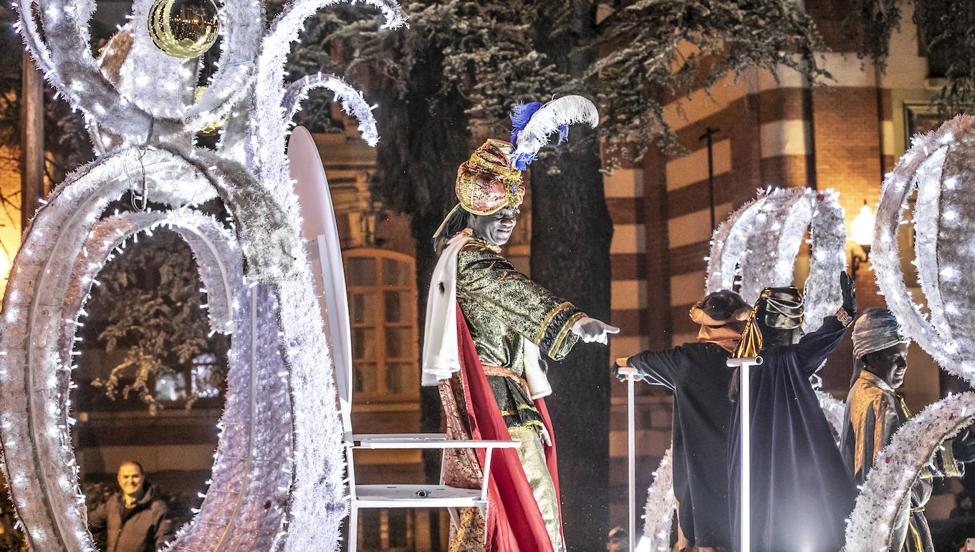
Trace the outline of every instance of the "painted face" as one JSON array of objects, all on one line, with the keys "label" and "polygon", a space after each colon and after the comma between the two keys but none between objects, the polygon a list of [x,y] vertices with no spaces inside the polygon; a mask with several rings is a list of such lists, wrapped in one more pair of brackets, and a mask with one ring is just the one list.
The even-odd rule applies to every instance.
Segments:
[{"label": "painted face", "polygon": [[469,225],[474,231],[475,235],[489,243],[496,246],[501,246],[507,243],[516,224],[520,210],[516,208],[504,208],[490,215],[471,215]]},{"label": "painted face", "polygon": [[908,345],[902,343],[887,348],[864,356],[864,361],[873,373],[881,375],[889,386],[896,389],[903,385],[907,368],[907,357]]},{"label": "painted face", "polygon": [[136,497],[141,490],[144,478],[139,467],[133,464],[123,464],[119,469],[117,476],[118,484],[124,495],[131,497]]}]

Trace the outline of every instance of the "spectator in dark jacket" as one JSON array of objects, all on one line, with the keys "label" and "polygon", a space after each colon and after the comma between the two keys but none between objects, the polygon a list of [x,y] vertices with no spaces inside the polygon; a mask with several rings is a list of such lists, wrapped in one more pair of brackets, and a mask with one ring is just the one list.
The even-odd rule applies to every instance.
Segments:
[{"label": "spectator in dark jacket", "polygon": [[144,470],[138,462],[126,461],[120,465],[117,477],[120,492],[112,495],[107,501],[88,514],[89,529],[96,538],[100,534],[105,534],[107,545],[106,552],[154,552],[163,546],[173,535],[171,523],[167,518],[168,508],[153,486],[146,481]]},{"label": "spectator in dark jacket", "polygon": [[956,507],[950,512],[949,519],[964,518],[975,518],[975,502],[971,493],[966,490],[964,490],[955,495]]}]

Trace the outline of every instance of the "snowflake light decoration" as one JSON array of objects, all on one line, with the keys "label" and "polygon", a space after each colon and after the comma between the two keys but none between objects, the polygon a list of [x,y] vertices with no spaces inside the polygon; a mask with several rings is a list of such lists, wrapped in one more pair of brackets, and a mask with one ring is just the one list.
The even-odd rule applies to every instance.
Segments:
[{"label": "snowflake light decoration", "polygon": [[[46,79],[86,120],[101,158],[78,170],[54,190],[29,227],[11,272],[0,320],[0,437],[11,494],[30,546],[36,550],[92,551],[70,435],[71,418],[68,399],[78,327],[84,323],[84,304],[102,266],[130,242],[161,227],[171,228],[190,244],[207,289],[212,329],[231,334],[227,398],[210,485],[199,513],[177,536],[169,550],[335,550],[347,507],[341,437],[329,353],[301,234],[299,212],[284,152],[290,121],[307,89],[327,87],[358,122],[365,141],[374,145],[378,137],[371,109],[359,92],[336,76],[318,75],[285,83],[284,61],[306,18],[340,0],[293,0],[268,27],[259,0],[224,0],[220,16],[222,50],[216,71],[199,99],[184,85],[195,82],[196,64],[168,57],[153,46],[143,23],[153,0],[134,0],[132,43],[113,83],[90,53],[88,22],[97,5],[94,1],[34,0],[19,4],[18,30]],[[216,152],[193,147],[192,135],[204,125],[227,119]],[[169,208],[112,214],[105,212],[110,202],[137,195]],[[391,0],[363,1],[383,12],[386,28],[405,24],[398,5]],[[216,196],[232,218],[221,222],[199,211],[196,206]]]}]

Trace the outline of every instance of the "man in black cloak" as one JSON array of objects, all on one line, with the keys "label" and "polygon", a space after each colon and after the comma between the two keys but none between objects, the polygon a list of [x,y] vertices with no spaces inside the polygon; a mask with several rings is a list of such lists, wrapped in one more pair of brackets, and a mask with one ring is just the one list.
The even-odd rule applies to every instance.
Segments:
[{"label": "man in black cloak", "polygon": [[730,520],[726,509],[728,488],[726,459],[727,433],[732,404],[727,393],[731,370],[726,363],[739,341],[751,309],[737,293],[722,290],[708,295],[691,309],[690,318],[701,326],[696,342],[661,351],[645,351],[631,357],[617,360],[617,365],[637,368],[647,383],[661,385],[674,393],[672,442],[674,492],[678,503],[679,551],[697,551],[726,550],[731,548]]},{"label": "man in black cloak", "polygon": [[[844,271],[840,276],[844,303],[836,314],[825,318],[821,327],[794,343],[803,319],[803,299],[794,287],[765,288],[756,304],[734,358],[762,356],[763,364],[752,367],[750,376],[751,404],[750,424],[751,430],[751,545],[754,552],[835,552],[843,548],[845,520],[854,506],[856,491],[809,379],[837,347],[854,316],[856,308],[853,284]],[[740,542],[741,519],[740,504],[740,425],[739,408],[736,403],[732,416],[728,447],[731,518],[735,543]],[[732,392],[737,402],[737,377],[735,373],[732,382]]]}]

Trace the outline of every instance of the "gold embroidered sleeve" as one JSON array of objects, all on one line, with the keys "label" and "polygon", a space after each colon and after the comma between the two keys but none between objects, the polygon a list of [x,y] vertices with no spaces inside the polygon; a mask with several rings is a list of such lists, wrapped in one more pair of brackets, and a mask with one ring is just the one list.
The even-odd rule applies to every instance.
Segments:
[{"label": "gold embroidered sleeve", "polygon": [[555,360],[560,360],[566,356],[578,339],[571,331],[572,325],[586,315],[573,305],[557,297],[515,269],[513,265],[498,253],[474,241],[458,254],[457,281],[458,298],[462,301],[469,301],[477,304],[478,308],[485,310],[503,324],[537,345],[542,353]]}]

